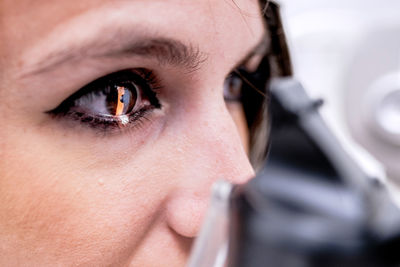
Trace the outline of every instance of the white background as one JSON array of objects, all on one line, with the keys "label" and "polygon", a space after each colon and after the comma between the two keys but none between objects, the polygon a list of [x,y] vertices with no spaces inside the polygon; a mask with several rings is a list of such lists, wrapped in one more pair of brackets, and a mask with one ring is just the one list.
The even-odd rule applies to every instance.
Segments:
[{"label": "white background", "polygon": [[[391,180],[400,181],[400,133],[387,132],[382,125],[382,119],[386,119],[385,125],[399,125],[393,130],[400,129],[400,97],[391,100],[391,117],[381,114],[384,109],[380,106],[383,102],[385,92],[390,89],[400,93],[400,0],[280,0],[283,22],[285,27],[293,62],[295,75],[303,84],[311,96],[323,98],[326,103],[321,110],[322,115],[349,151],[372,176],[385,176],[382,171],[385,170]],[[381,82],[387,76],[392,77],[388,85]]]}]

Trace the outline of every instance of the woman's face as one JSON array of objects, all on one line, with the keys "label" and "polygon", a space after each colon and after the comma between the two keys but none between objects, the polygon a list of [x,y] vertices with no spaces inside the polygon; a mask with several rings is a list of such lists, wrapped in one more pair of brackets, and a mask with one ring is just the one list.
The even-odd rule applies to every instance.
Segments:
[{"label": "woman's face", "polygon": [[0,110],[2,117],[0,132],[0,265],[45,266],[49,265],[132,266],[180,266],[186,262],[191,243],[198,232],[207,204],[211,184],[218,179],[225,179],[235,183],[243,183],[254,174],[247,157],[247,133],[241,105],[224,101],[224,83],[229,74],[261,40],[264,31],[258,1],[254,0],[159,0],[109,1],[105,0],[53,1],[3,0],[0,4]]}]

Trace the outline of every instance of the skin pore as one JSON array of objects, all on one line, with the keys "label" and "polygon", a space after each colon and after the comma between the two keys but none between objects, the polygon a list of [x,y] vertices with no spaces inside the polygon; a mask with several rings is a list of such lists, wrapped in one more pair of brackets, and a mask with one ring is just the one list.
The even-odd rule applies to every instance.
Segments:
[{"label": "skin pore", "polygon": [[[206,208],[212,183],[219,179],[225,179],[235,183],[243,183],[255,175],[246,155],[248,134],[242,108],[238,103],[225,103],[223,93],[224,82],[231,72],[261,40],[264,30],[258,1],[250,0],[227,1],[223,0],[167,0],[99,1],[3,0],[0,5],[0,112],[3,116],[0,131],[0,266],[69,266],[73,265],[106,266],[181,266],[185,264],[193,239],[197,234]],[[55,115],[53,111],[82,88],[99,78],[123,70],[131,70],[135,79],[146,80],[150,70],[157,86],[146,91],[154,90],[160,105],[155,105],[148,93],[142,96],[142,105],[149,109],[143,119],[111,127],[71,118],[68,114]],[[83,103],[90,103],[88,97]]]}]

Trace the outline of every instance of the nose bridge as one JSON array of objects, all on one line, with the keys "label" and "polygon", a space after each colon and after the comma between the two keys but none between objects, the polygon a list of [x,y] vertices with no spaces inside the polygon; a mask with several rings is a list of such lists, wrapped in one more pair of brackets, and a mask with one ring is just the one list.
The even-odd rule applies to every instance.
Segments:
[{"label": "nose bridge", "polygon": [[184,166],[182,169],[180,183],[176,191],[171,195],[167,205],[167,217],[169,226],[181,235],[188,237],[196,236],[199,229],[210,198],[211,187],[214,182],[219,179],[223,179],[233,183],[244,183],[254,175],[254,171],[249,161],[241,142],[240,136],[234,123],[224,103],[221,105],[209,105],[201,107],[196,111],[196,115],[189,120],[187,124],[182,130],[181,134],[184,140]]},{"label": "nose bridge", "polygon": [[245,150],[238,130],[223,100],[212,103],[208,102],[208,104],[200,106],[193,117],[182,131],[188,143],[190,152],[186,156],[186,160],[190,162],[190,166],[193,170],[188,170],[192,175],[197,176],[200,172],[209,177],[202,177],[201,180],[209,180],[224,179],[234,183],[243,183],[254,174],[254,173]]},{"label": "nose bridge", "polygon": [[208,114],[211,118],[208,125],[209,127],[205,129],[209,133],[204,133],[203,131],[199,131],[200,136],[199,137],[200,143],[208,149],[204,151],[205,155],[209,157],[211,163],[220,176],[219,179],[225,179],[233,183],[243,183],[253,174],[253,170],[249,161],[238,130],[231,116],[225,106],[219,108],[217,119],[214,118],[213,113]]}]

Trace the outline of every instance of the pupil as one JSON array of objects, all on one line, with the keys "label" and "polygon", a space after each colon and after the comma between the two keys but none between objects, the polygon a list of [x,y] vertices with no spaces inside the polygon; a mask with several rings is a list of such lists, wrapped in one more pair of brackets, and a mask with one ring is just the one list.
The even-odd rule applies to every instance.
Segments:
[{"label": "pupil", "polygon": [[112,85],[106,98],[107,104],[106,102],[107,109],[110,115],[117,116],[129,114],[133,109],[136,103],[137,99],[137,93],[136,88],[132,85]]}]

